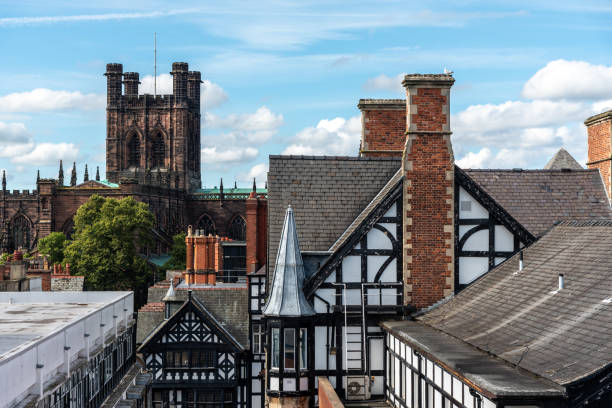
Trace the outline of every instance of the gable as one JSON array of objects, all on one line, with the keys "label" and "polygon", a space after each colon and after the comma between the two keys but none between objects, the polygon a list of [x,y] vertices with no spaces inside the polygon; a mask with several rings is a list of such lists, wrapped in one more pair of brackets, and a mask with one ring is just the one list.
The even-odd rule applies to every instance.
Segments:
[{"label": "gable", "polygon": [[196,298],[189,298],[177,311],[174,315],[164,322],[153,332],[144,341],[138,352],[146,351],[155,348],[160,345],[184,343],[191,343],[208,344],[217,346],[221,346],[225,345],[233,351],[242,351],[244,348],[204,307]]},{"label": "gable", "polygon": [[[361,270],[366,276],[370,275],[366,281],[378,282],[394,260],[396,267],[401,269],[401,260],[396,259],[401,256],[401,207],[402,179],[401,174],[399,170],[386,184],[333,245],[330,249],[334,252],[311,278],[306,282],[305,291],[307,297],[311,299],[316,290],[335,272],[338,267],[353,261],[361,263],[359,268],[344,268],[352,270]],[[371,263],[374,257],[381,258],[381,263],[376,270],[369,271],[366,263]],[[365,255],[370,255],[372,259],[362,260]],[[396,281],[394,274],[392,281]],[[355,278],[355,282],[362,280]]]}]

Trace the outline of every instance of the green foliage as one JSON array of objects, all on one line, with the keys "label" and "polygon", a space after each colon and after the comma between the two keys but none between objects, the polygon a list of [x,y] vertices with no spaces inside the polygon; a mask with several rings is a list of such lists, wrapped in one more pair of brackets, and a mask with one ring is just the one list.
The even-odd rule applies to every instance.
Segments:
[{"label": "green foliage", "polygon": [[0,256],[0,265],[2,265],[6,264],[7,260],[10,255],[9,253],[2,253]]},{"label": "green foliage", "polygon": [[39,254],[48,256],[49,264],[52,265],[56,263],[62,263],[64,258],[64,249],[67,243],[67,239],[63,232],[52,232],[47,236],[39,240],[38,245]]},{"label": "green foliage", "polygon": [[136,201],[131,196],[120,200],[93,195],[88,201],[79,208],[74,218],[74,233],[64,252],[64,262],[71,263],[71,273],[85,277],[85,285],[88,290],[134,290],[142,286],[149,279],[150,271],[146,262],[138,253],[152,243],[152,228],[154,224],[154,218],[147,205]]},{"label": "green foliage", "polygon": [[170,254],[170,259],[160,268],[163,270],[184,270],[186,267],[186,246],[185,241],[186,233],[182,232],[173,236],[173,242]]}]

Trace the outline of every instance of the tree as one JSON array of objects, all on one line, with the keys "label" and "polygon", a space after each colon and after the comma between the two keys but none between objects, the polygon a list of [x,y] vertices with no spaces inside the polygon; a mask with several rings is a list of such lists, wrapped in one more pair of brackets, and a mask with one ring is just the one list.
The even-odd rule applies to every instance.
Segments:
[{"label": "tree", "polygon": [[173,236],[173,242],[172,247],[170,253],[170,258],[162,267],[163,270],[184,270],[186,267],[186,245],[185,241],[186,233],[182,232],[177,234]]},{"label": "tree", "polygon": [[153,242],[152,233],[154,218],[147,205],[128,197],[120,200],[92,195],[89,200],[78,209],[74,219],[74,232],[72,241],[65,248],[65,262],[70,263],[72,274],[84,276],[86,288],[90,290],[135,290],[143,286],[150,277],[150,271],[144,258],[139,253]]},{"label": "tree", "polygon": [[38,245],[38,249],[40,254],[48,256],[49,263],[52,265],[58,263],[62,263],[64,256],[64,251],[66,243],[66,235],[62,232],[52,232],[47,236],[40,239]]}]

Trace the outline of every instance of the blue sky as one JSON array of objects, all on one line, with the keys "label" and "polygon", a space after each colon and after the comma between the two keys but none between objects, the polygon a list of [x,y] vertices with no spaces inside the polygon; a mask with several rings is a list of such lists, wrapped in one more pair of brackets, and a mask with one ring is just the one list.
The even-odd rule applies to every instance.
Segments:
[{"label": "blue sky", "polygon": [[202,131],[203,185],[215,186],[223,175],[225,185],[249,186],[254,175],[263,184],[269,154],[302,154],[356,155],[360,136],[358,98],[402,98],[400,82],[403,73],[441,73],[445,67],[453,70],[456,82],[452,90],[451,105],[454,152],[459,164],[465,167],[540,167],[562,145],[582,163],[586,158],[586,134],[582,121],[589,115],[612,108],[612,33],[611,29],[612,7],[609,2],[513,1],[410,2],[406,1],[352,2],[271,0],[210,2],[110,1],[77,6],[67,1],[0,2],[0,76],[0,167],[7,170],[9,189],[33,188],[37,168],[43,177],[57,177],[58,160],[76,161],[80,182],[86,162],[92,176],[98,165],[104,178],[105,109],[105,63],[122,62],[125,70],[141,72],[142,88],[149,89],[153,72],[153,33],[157,31],[159,87],[166,90],[172,61],[186,61],[206,79]]}]

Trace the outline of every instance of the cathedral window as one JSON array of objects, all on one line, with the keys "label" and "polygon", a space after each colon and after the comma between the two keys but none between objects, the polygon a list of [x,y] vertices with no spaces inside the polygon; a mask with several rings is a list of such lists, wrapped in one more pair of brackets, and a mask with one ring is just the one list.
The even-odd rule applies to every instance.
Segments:
[{"label": "cathedral window", "polygon": [[133,134],[129,140],[127,148],[128,152],[128,167],[140,167],[140,141],[137,135]]},{"label": "cathedral window", "polygon": [[210,235],[216,235],[216,231],[212,220],[208,215],[204,214],[200,219],[198,223],[197,230],[201,230],[200,234],[203,234],[207,236]]},{"label": "cathedral window", "polygon": [[29,220],[23,215],[19,215],[13,219],[12,232],[13,245],[14,249],[24,248],[25,249],[30,249],[31,228],[31,224]]},{"label": "cathedral window", "polygon": [[233,240],[240,241],[246,241],[246,223],[243,217],[238,215],[233,218],[229,226],[228,231],[228,237]]},{"label": "cathedral window", "polygon": [[153,156],[152,159],[152,168],[161,168],[165,167],[165,146],[163,138],[161,134],[157,134],[153,139],[152,152]]}]

